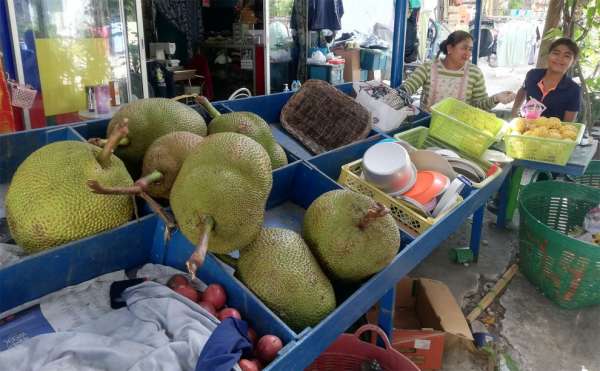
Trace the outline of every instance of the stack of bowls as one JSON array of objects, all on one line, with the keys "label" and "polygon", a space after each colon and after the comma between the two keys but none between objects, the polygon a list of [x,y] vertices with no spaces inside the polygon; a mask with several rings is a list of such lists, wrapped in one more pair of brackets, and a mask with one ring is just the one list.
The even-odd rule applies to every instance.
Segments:
[{"label": "stack of bowls", "polygon": [[368,149],[363,158],[363,175],[365,180],[392,196],[399,195],[411,189],[414,185],[417,179],[417,172],[415,167],[412,163],[409,155],[407,151],[403,146],[390,142],[383,142],[375,145]]}]

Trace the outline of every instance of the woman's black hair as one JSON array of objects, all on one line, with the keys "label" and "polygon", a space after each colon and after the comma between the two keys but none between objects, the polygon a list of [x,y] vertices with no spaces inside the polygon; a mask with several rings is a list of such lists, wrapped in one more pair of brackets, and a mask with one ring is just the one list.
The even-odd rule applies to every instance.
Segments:
[{"label": "woman's black hair", "polygon": [[575,59],[578,57],[579,53],[579,48],[575,42],[569,38],[560,38],[552,42],[552,43],[549,48],[549,53],[550,53],[556,48],[559,46],[563,45],[567,47],[573,54]]},{"label": "woman's black hair", "polygon": [[438,52],[436,58],[440,58],[439,57],[442,52],[444,55],[448,54],[447,48],[450,44],[450,46],[454,46],[465,40],[469,39],[472,40],[472,36],[466,31],[459,30],[451,33],[447,38],[447,39],[440,43]]}]

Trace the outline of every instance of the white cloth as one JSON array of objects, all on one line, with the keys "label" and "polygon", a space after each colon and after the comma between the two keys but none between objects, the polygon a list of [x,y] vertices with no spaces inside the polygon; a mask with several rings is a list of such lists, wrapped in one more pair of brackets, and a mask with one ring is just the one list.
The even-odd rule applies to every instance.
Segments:
[{"label": "white cloth", "polygon": [[166,286],[153,282],[146,282],[126,290],[123,295],[127,303],[127,307],[112,311],[91,322],[68,331],[37,336],[15,347],[0,353],[0,364],[3,370],[39,370],[43,371],[58,370],[88,371],[95,370],[168,371],[193,370],[203,346],[218,323],[217,319],[195,303],[171,290]]}]

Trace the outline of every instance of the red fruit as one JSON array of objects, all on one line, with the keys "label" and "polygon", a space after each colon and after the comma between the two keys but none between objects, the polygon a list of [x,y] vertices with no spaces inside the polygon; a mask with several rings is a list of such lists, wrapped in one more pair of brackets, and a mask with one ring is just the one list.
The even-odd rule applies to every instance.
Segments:
[{"label": "red fruit", "polygon": [[242,319],[240,314],[236,309],[232,308],[225,308],[218,313],[218,317],[221,322],[225,319],[229,317],[233,317],[238,319]]},{"label": "red fruit", "polygon": [[203,298],[203,293],[200,291],[196,290],[197,292],[198,299],[197,301],[198,303],[202,301],[204,301]]},{"label": "red fruit", "polygon": [[251,360],[245,359],[241,359],[238,364],[242,371],[258,371],[262,369],[261,365],[259,361],[255,359]]},{"label": "red fruit", "polygon": [[283,345],[281,340],[277,336],[271,335],[266,335],[261,337],[257,345],[257,353],[260,359],[265,362],[268,363],[277,357],[277,353],[282,349]]},{"label": "red fruit", "polygon": [[198,304],[205,309],[214,316],[217,317],[217,311],[211,303],[204,301],[200,301]]},{"label": "red fruit", "polygon": [[176,274],[171,277],[167,283],[168,287],[174,290],[182,286],[189,286],[190,284],[189,280],[188,279],[185,275],[181,274]]},{"label": "red fruit", "polygon": [[205,301],[211,302],[216,309],[219,310],[224,307],[225,303],[226,303],[227,297],[226,293],[224,289],[221,285],[217,284],[210,284],[204,292],[203,296]]},{"label": "red fruit", "polygon": [[190,286],[180,286],[176,288],[175,287],[174,291],[183,296],[195,302],[199,301],[198,300],[198,294],[196,290]]},{"label": "red fruit", "polygon": [[248,332],[247,334],[249,339],[253,346],[256,345],[258,338],[257,334],[255,330],[249,327],[248,328]]}]

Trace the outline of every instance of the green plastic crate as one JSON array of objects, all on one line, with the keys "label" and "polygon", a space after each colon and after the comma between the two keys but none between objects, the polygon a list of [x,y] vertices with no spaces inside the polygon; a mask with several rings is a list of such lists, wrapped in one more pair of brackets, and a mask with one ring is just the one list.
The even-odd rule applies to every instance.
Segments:
[{"label": "green plastic crate", "polygon": [[[475,158],[480,158],[485,151],[496,141],[500,140],[506,126],[506,122],[498,118],[493,114],[474,107],[454,98],[447,98],[432,106],[430,129],[430,135],[458,149],[463,153],[467,154]],[[484,126],[486,130],[480,129],[479,126]]]},{"label": "green plastic crate", "polygon": [[559,139],[554,139],[520,135],[506,135],[504,138],[506,154],[513,158],[539,162],[555,164],[563,166],[568,162],[577,143],[581,142],[585,129],[585,125],[577,123],[562,123],[577,127],[578,131],[578,135],[576,141]]},{"label": "green plastic crate", "polygon": [[583,175],[573,178],[576,183],[589,186],[600,189],[600,161],[596,160],[597,161],[591,161]]},{"label": "green plastic crate", "polygon": [[529,184],[521,191],[519,199],[520,224],[519,233],[520,255],[520,271],[550,299],[561,307],[571,309],[600,304],[600,247],[580,241],[568,236],[568,232],[574,227],[581,226],[586,213],[600,203],[600,190],[572,183],[552,181],[546,181]]}]

